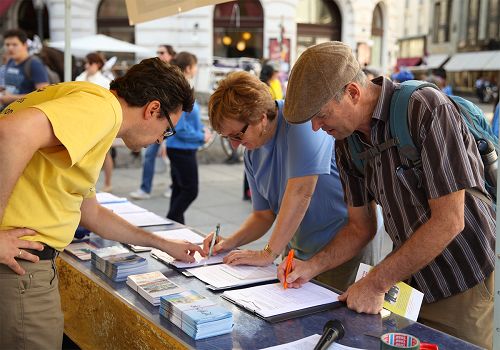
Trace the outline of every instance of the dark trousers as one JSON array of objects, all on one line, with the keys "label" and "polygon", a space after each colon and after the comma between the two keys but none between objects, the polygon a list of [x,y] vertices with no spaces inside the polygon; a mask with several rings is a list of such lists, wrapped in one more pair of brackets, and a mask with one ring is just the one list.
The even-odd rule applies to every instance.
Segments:
[{"label": "dark trousers", "polygon": [[183,224],[185,223],[184,218],[184,214],[190,205],[196,198],[198,194],[198,170],[196,154],[197,150],[187,150],[168,148],[167,146],[167,155],[170,160],[171,175],[172,181],[172,192],[169,210],[167,214],[167,218]]}]

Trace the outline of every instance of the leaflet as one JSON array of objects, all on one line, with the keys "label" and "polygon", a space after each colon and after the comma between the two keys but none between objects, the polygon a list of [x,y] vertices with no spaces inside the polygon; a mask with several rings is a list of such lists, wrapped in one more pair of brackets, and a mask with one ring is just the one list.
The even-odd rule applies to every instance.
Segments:
[{"label": "leaflet", "polygon": [[[416,321],[418,317],[424,294],[416,289],[403,282],[399,282],[392,287],[385,295],[385,299],[383,305],[384,308],[399,315],[407,318]],[[368,273],[373,267],[367,264],[361,263],[358,269],[355,281],[357,281],[367,275]]]},{"label": "leaflet", "polygon": [[[313,334],[313,335],[300,339],[296,341],[275,346],[262,349],[260,350],[309,350],[313,349],[318,342],[321,337],[319,334]],[[348,346],[337,343],[332,343],[326,350],[363,350],[361,349]]]}]

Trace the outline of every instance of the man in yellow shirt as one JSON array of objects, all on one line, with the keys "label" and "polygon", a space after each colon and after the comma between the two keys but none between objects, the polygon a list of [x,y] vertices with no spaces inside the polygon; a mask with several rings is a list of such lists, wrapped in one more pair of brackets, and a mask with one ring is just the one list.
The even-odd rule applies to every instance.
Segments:
[{"label": "man in yellow shirt", "polygon": [[79,223],[106,239],[158,248],[181,260],[194,261],[193,254],[197,251],[202,252],[199,247],[186,241],[164,239],[132,225],[98,204],[95,195],[95,185],[106,154],[115,138],[120,137],[130,149],[137,150],[154,142],[160,142],[175,132],[174,127],[183,111],[190,111],[194,101],[192,90],[180,70],[152,57],[132,67],[125,76],[112,81],[109,90],[87,82],[70,82],[44,87],[10,104],[0,115],[0,295],[2,299],[0,306],[0,349],[60,349],[63,335],[63,317],[59,301],[58,282],[54,261],[57,254],[70,242]]}]

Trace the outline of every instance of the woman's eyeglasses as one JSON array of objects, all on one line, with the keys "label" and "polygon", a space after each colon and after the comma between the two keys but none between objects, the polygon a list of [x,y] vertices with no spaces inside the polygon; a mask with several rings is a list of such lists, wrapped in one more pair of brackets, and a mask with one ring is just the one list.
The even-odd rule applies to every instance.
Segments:
[{"label": "woman's eyeglasses", "polygon": [[243,137],[249,126],[249,124],[246,124],[237,134],[225,136],[225,138],[235,141],[242,141]]},{"label": "woman's eyeglasses", "polygon": [[159,56],[163,55],[164,54],[168,52],[165,51],[158,51],[155,53]]}]

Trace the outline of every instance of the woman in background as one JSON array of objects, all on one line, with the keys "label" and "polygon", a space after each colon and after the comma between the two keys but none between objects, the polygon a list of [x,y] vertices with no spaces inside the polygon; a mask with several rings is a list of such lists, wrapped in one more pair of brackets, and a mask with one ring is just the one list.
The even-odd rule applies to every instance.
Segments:
[{"label": "woman in background", "polygon": [[268,85],[271,93],[272,98],[275,100],[283,100],[283,90],[278,76],[279,72],[275,70],[273,66],[269,64],[264,64],[261,70],[259,78],[263,82]]},{"label": "woman in background", "polygon": [[[199,105],[196,101],[192,111],[188,113],[184,112],[181,117],[175,129],[177,133],[167,139],[167,155],[170,161],[170,165],[172,182],[172,193],[170,201],[170,207],[167,214],[167,218],[183,224],[185,223],[184,214],[190,205],[196,198],[198,194],[198,168],[196,155],[198,148],[206,142],[209,138],[210,134],[201,121],[200,109]],[[187,52],[180,52],[176,56],[170,63],[179,67],[184,74],[187,80],[191,80],[196,75],[197,69],[197,59],[195,55]]]},{"label": "woman in background", "polygon": [[[99,54],[95,52],[86,55],[85,65],[84,63],[85,70],[80,75],[76,77],[75,81],[85,81],[93,83],[101,86],[108,89],[111,81],[107,77],[102,74],[101,70],[105,62],[103,57]],[[104,171],[104,186],[102,190],[105,192],[110,192],[112,189],[112,187],[113,158],[112,157],[113,147],[107,154],[105,158],[103,167]]]}]

